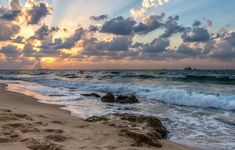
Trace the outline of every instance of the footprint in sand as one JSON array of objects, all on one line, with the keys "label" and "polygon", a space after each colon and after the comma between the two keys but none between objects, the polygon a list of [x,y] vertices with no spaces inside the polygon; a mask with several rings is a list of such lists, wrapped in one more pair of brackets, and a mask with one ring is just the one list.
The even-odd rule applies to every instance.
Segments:
[{"label": "footprint in sand", "polygon": [[63,148],[63,146],[61,145],[59,145],[50,141],[44,141],[37,139],[32,138],[28,138],[21,141],[22,142],[26,145],[26,147],[32,150],[62,150]]},{"label": "footprint in sand", "polygon": [[17,130],[23,132],[21,133],[35,132],[39,132],[40,130],[34,127],[34,125],[30,123],[13,123],[9,124],[6,124],[2,126],[3,129],[10,130]]},{"label": "footprint in sand", "polygon": [[1,112],[13,112],[11,110],[7,109],[0,109]]},{"label": "footprint in sand", "polygon": [[64,123],[65,122],[59,121],[51,121],[51,123],[63,125]]},{"label": "footprint in sand", "polygon": [[63,142],[67,140],[67,137],[64,136],[60,134],[55,134],[57,135],[51,135],[45,136],[45,140],[47,141],[50,140],[56,142]]},{"label": "footprint in sand", "polygon": [[43,131],[50,133],[62,133],[65,132],[61,129],[46,129]]},{"label": "footprint in sand", "polygon": [[4,132],[3,130],[1,134],[0,132],[0,143],[7,143],[11,142],[18,141],[20,137],[20,133],[17,132],[12,130],[4,130]]}]

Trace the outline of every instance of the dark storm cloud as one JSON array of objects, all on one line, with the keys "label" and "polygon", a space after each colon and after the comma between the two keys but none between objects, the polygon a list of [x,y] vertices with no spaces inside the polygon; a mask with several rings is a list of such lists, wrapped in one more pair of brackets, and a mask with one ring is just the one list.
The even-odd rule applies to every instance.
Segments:
[{"label": "dark storm cloud", "polygon": [[30,20],[27,22],[30,24],[38,24],[41,20],[43,18],[50,14],[50,8],[44,3],[40,3],[38,4],[34,4],[33,8],[30,10],[28,10],[28,15],[30,16]]},{"label": "dark storm cloud", "polygon": [[208,31],[207,30],[207,29],[199,27],[194,27],[196,28],[188,29],[182,34],[182,38],[184,42],[205,42],[209,40],[210,39],[210,35]]},{"label": "dark storm cloud", "polygon": [[117,17],[105,22],[101,28],[101,32],[108,33],[110,33],[118,35],[131,35],[132,33],[133,28],[136,23],[136,21],[135,21],[131,18],[126,18],[126,19],[121,16]]},{"label": "dark storm cloud", "polygon": [[90,19],[96,21],[101,21],[107,19],[108,19],[108,15],[102,15],[98,16],[91,16]]},{"label": "dark storm cloud", "polygon": [[17,25],[7,21],[1,21],[0,19],[0,41],[2,41],[11,40],[13,36],[15,36],[20,30],[20,26]]}]

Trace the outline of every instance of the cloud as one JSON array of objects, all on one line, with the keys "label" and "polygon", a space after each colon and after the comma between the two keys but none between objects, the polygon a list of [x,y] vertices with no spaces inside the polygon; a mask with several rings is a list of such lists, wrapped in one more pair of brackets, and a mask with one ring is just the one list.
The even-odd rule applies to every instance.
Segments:
[{"label": "cloud", "polygon": [[201,48],[197,48],[196,46],[196,48],[192,48],[185,44],[181,44],[177,49],[176,52],[179,53],[184,56],[195,57],[202,54],[202,49]]},{"label": "cloud", "polygon": [[201,25],[202,23],[200,21],[196,20],[195,21],[193,24],[193,27],[197,27]]},{"label": "cloud", "polygon": [[57,43],[55,46],[56,49],[69,49],[75,46],[76,42],[79,42],[77,41],[81,40],[82,36],[85,35],[85,34],[87,31],[80,27],[81,28],[78,28],[72,36],[66,39],[61,43]]},{"label": "cloud", "polygon": [[100,31],[106,33],[111,33],[117,35],[131,35],[135,33],[140,34],[146,34],[158,28],[163,26],[163,22],[162,24],[161,22],[165,15],[163,12],[162,14],[158,15],[152,15],[148,17],[145,18],[142,22],[138,23],[132,18],[124,18],[121,16],[114,18],[105,22],[102,26]]},{"label": "cloud", "polygon": [[158,52],[156,53],[166,51],[168,46],[169,46],[170,42],[168,39],[164,38],[157,38],[152,41],[152,42],[144,44],[138,43],[134,45],[134,48],[136,48],[140,50],[140,51],[147,52]]},{"label": "cloud", "polygon": [[29,57],[33,57],[36,52],[34,49],[34,46],[32,44],[28,43],[29,44],[25,44],[23,50],[23,52],[24,56]]},{"label": "cloud", "polygon": [[[113,37],[111,40],[107,41],[98,41],[97,38],[93,37],[87,39],[83,39],[83,55],[96,56],[104,56],[116,53],[123,52],[128,52],[129,48],[129,47],[131,44],[131,38],[127,36],[115,36],[117,37]],[[115,57],[115,56],[116,55],[112,56]]]},{"label": "cloud", "polygon": [[41,40],[43,40],[44,39],[52,33],[55,32],[56,32],[60,29],[57,27],[53,27],[50,29],[49,30],[49,26],[48,26],[44,24],[45,25],[43,25],[37,30],[36,31],[34,36],[30,38]]},{"label": "cloud", "polygon": [[12,39],[12,42],[15,43],[19,43],[24,44],[24,37],[22,36],[18,36],[14,39]]},{"label": "cloud", "polygon": [[20,30],[20,26],[17,25],[7,21],[4,21],[0,20],[0,41],[2,41],[11,40],[13,36],[15,36]]},{"label": "cloud", "polygon": [[115,37],[110,41],[106,41],[98,42],[97,44],[97,48],[98,50],[111,51],[128,51],[130,43],[130,38],[125,36],[117,36],[119,37]]},{"label": "cloud", "polygon": [[184,26],[178,25],[179,16],[175,15],[177,16],[169,16],[168,19],[164,24],[164,28],[165,28],[164,32],[161,36],[161,37],[166,38],[167,38],[173,35],[173,34],[182,32],[186,29],[183,27]]},{"label": "cloud", "polygon": [[141,17],[151,8],[156,8],[165,4],[169,2],[169,0],[142,0],[142,4],[141,8],[134,10],[133,8],[131,11],[131,16],[136,17]]},{"label": "cloud", "polygon": [[107,19],[108,19],[108,15],[102,15],[98,16],[91,16],[90,19],[96,21],[101,21]]},{"label": "cloud", "polygon": [[[109,19],[107,15],[91,16],[90,19],[94,21],[101,21],[98,25],[94,22],[87,28],[80,27],[70,36],[64,38],[64,34],[67,35],[70,31],[63,31],[56,27],[51,27],[45,24],[40,25],[41,20],[50,13],[51,7],[47,4],[41,1],[34,1],[28,0],[29,6],[23,8],[18,0],[12,1],[9,8],[0,8],[0,43],[7,46],[0,48],[1,60],[6,59],[6,62],[17,65],[16,62],[22,60],[21,64],[39,66],[41,57],[53,57],[62,59],[72,58],[79,59],[114,60],[158,60],[194,58],[202,58],[217,59],[225,61],[233,60],[235,56],[235,32],[224,31],[217,33],[211,33],[208,27],[212,25],[212,21],[207,21],[195,20],[190,27],[179,24],[179,15],[166,17],[165,13],[154,15],[144,16],[140,19],[135,19],[132,17],[125,17],[121,16]],[[145,12],[151,8],[160,6],[168,1],[150,1],[143,1],[143,6]],[[26,26],[33,30],[34,34],[29,38],[24,37],[20,30],[21,24],[23,28]],[[154,34],[146,35],[155,30],[161,31]],[[176,37],[178,41],[171,43]],[[176,34],[180,36],[171,37]]]},{"label": "cloud", "polygon": [[6,12],[0,17],[0,19],[4,19],[10,21],[15,20],[21,12],[20,10],[12,10],[14,11],[11,10]]},{"label": "cloud", "polygon": [[[1,61],[0,60],[0,65],[2,69],[17,69],[21,68],[30,69],[30,68],[32,69],[34,68],[35,60],[31,59],[31,60],[26,57],[23,56],[22,49],[20,49],[13,45],[10,44],[5,46],[0,49],[0,54],[4,54],[5,58]],[[31,56],[30,54],[29,56]]]},{"label": "cloud", "polygon": [[205,42],[209,40],[210,39],[210,35],[208,31],[206,31],[208,30],[200,27],[194,27],[196,28],[186,30],[182,35],[182,38],[184,42]]},{"label": "cloud", "polygon": [[18,48],[16,46],[10,45],[6,45],[8,46],[5,46],[0,49],[0,53],[2,53],[7,57],[11,58],[15,58],[19,56],[19,53],[20,55]]},{"label": "cloud", "polygon": [[227,61],[232,60],[234,60],[235,56],[235,32],[229,32],[227,33],[226,33],[225,37],[214,39],[213,46],[211,46],[210,58],[211,57],[212,57],[223,60]]},{"label": "cloud", "polygon": [[163,12],[161,15],[150,15],[149,17],[145,18],[143,22],[139,23],[138,25],[134,27],[134,32],[137,33],[142,34],[146,34],[158,28],[163,26],[163,24],[161,22],[165,15]]},{"label": "cloud", "polygon": [[41,20],[43,18],[50,14],[51,8],[50,6],[45,3],[39,2],[41,3],[35,3],[31,1],[30,4],[32,4],[32,8],[31,9],[27,11],[27,13],[30,19],[29,19],[28,23],[31,24],[38,24]]},{"label": "cloud", "polygon": [[89,31],[92,32],[94,32],[99,31],[99,27],[94,25],[90,25],[89,27]]},{"label": "cloud", "polygon": [[11,9],[14,10],[20,10],[21,9],[21,5],[19,1],[20,0],[11,0],[10,3]]},{"label": "cloud", "polygon": [[132,34],[132,30],[135,24],[136,24],[136,20],[135,22],[132,18],[126,18],[126,19],[121,16],[120,16],[118,17],[117,17],[105,22],[101,28],[101,32],[108,33],[110,33],[118,35],[128,35]]}]

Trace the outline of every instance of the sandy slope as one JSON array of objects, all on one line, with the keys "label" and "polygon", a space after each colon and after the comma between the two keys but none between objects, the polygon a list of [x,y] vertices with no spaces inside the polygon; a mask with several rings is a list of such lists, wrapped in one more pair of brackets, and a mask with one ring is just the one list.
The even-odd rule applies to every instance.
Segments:
[{"label": "sandy slope", "polygon": [[[131,150],[156,149],[156,148],[147,146],[141,147],[136,147],[132,146],[134,142],[132,139],[125,137],[119,135],[119,129],[105,125],[101,122],[93,123],[86,122],[79,118],[71,116],[69,112],[59,109],[59,106],[39,103],[36,99],[24,95],[6,91],[5,89],[5,85],[0,85],[0,150],[26,150],[30,149],[37,150],[57,150],[61,149],[68,150],[78,150],[82,149],[93,150],[105,150],[126,149]],[[161,142],[163,147],[157,149],[161,150],[188,150],[188,148],[173,143],[168,141],[162,140]]]}]

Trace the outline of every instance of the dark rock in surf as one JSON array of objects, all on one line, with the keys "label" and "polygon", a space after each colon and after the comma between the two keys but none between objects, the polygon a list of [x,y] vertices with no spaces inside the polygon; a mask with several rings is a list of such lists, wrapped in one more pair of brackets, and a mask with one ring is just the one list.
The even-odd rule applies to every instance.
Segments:
[{"label": "dark rock in surf", "polygon": [[88,75],[84,77],[87,79],[92,79],[94,77],[92,76]]},{"label": "dark rock in surf", "polygon": [[134,96],[127,96],[119,95],[115,100],[116,103],[127,104],[137,103],[140,101]]},{"label": "dark rock in surf", "polygon": [[107,93],[105,96],[101,97],[101,101],[107,103],[115,103],[115,98],[114,94],[110,93]]},{"label": "dark rock in surf", "polygon": [[101,97],[101,101],[103,102],[110,103],[115,103],[126,104],[130,104],[137,103],[140,101],[134,96],[127,96],[119,95],[115,98],[114,94],[110,93],[107,93],[105,96]]},{"label": "dark rock in surf", "polygon": [[93,97],[100,98],[101,96],[95,93],[91,93],[87,94],[80,94],[83,96],[89,97]]}]

